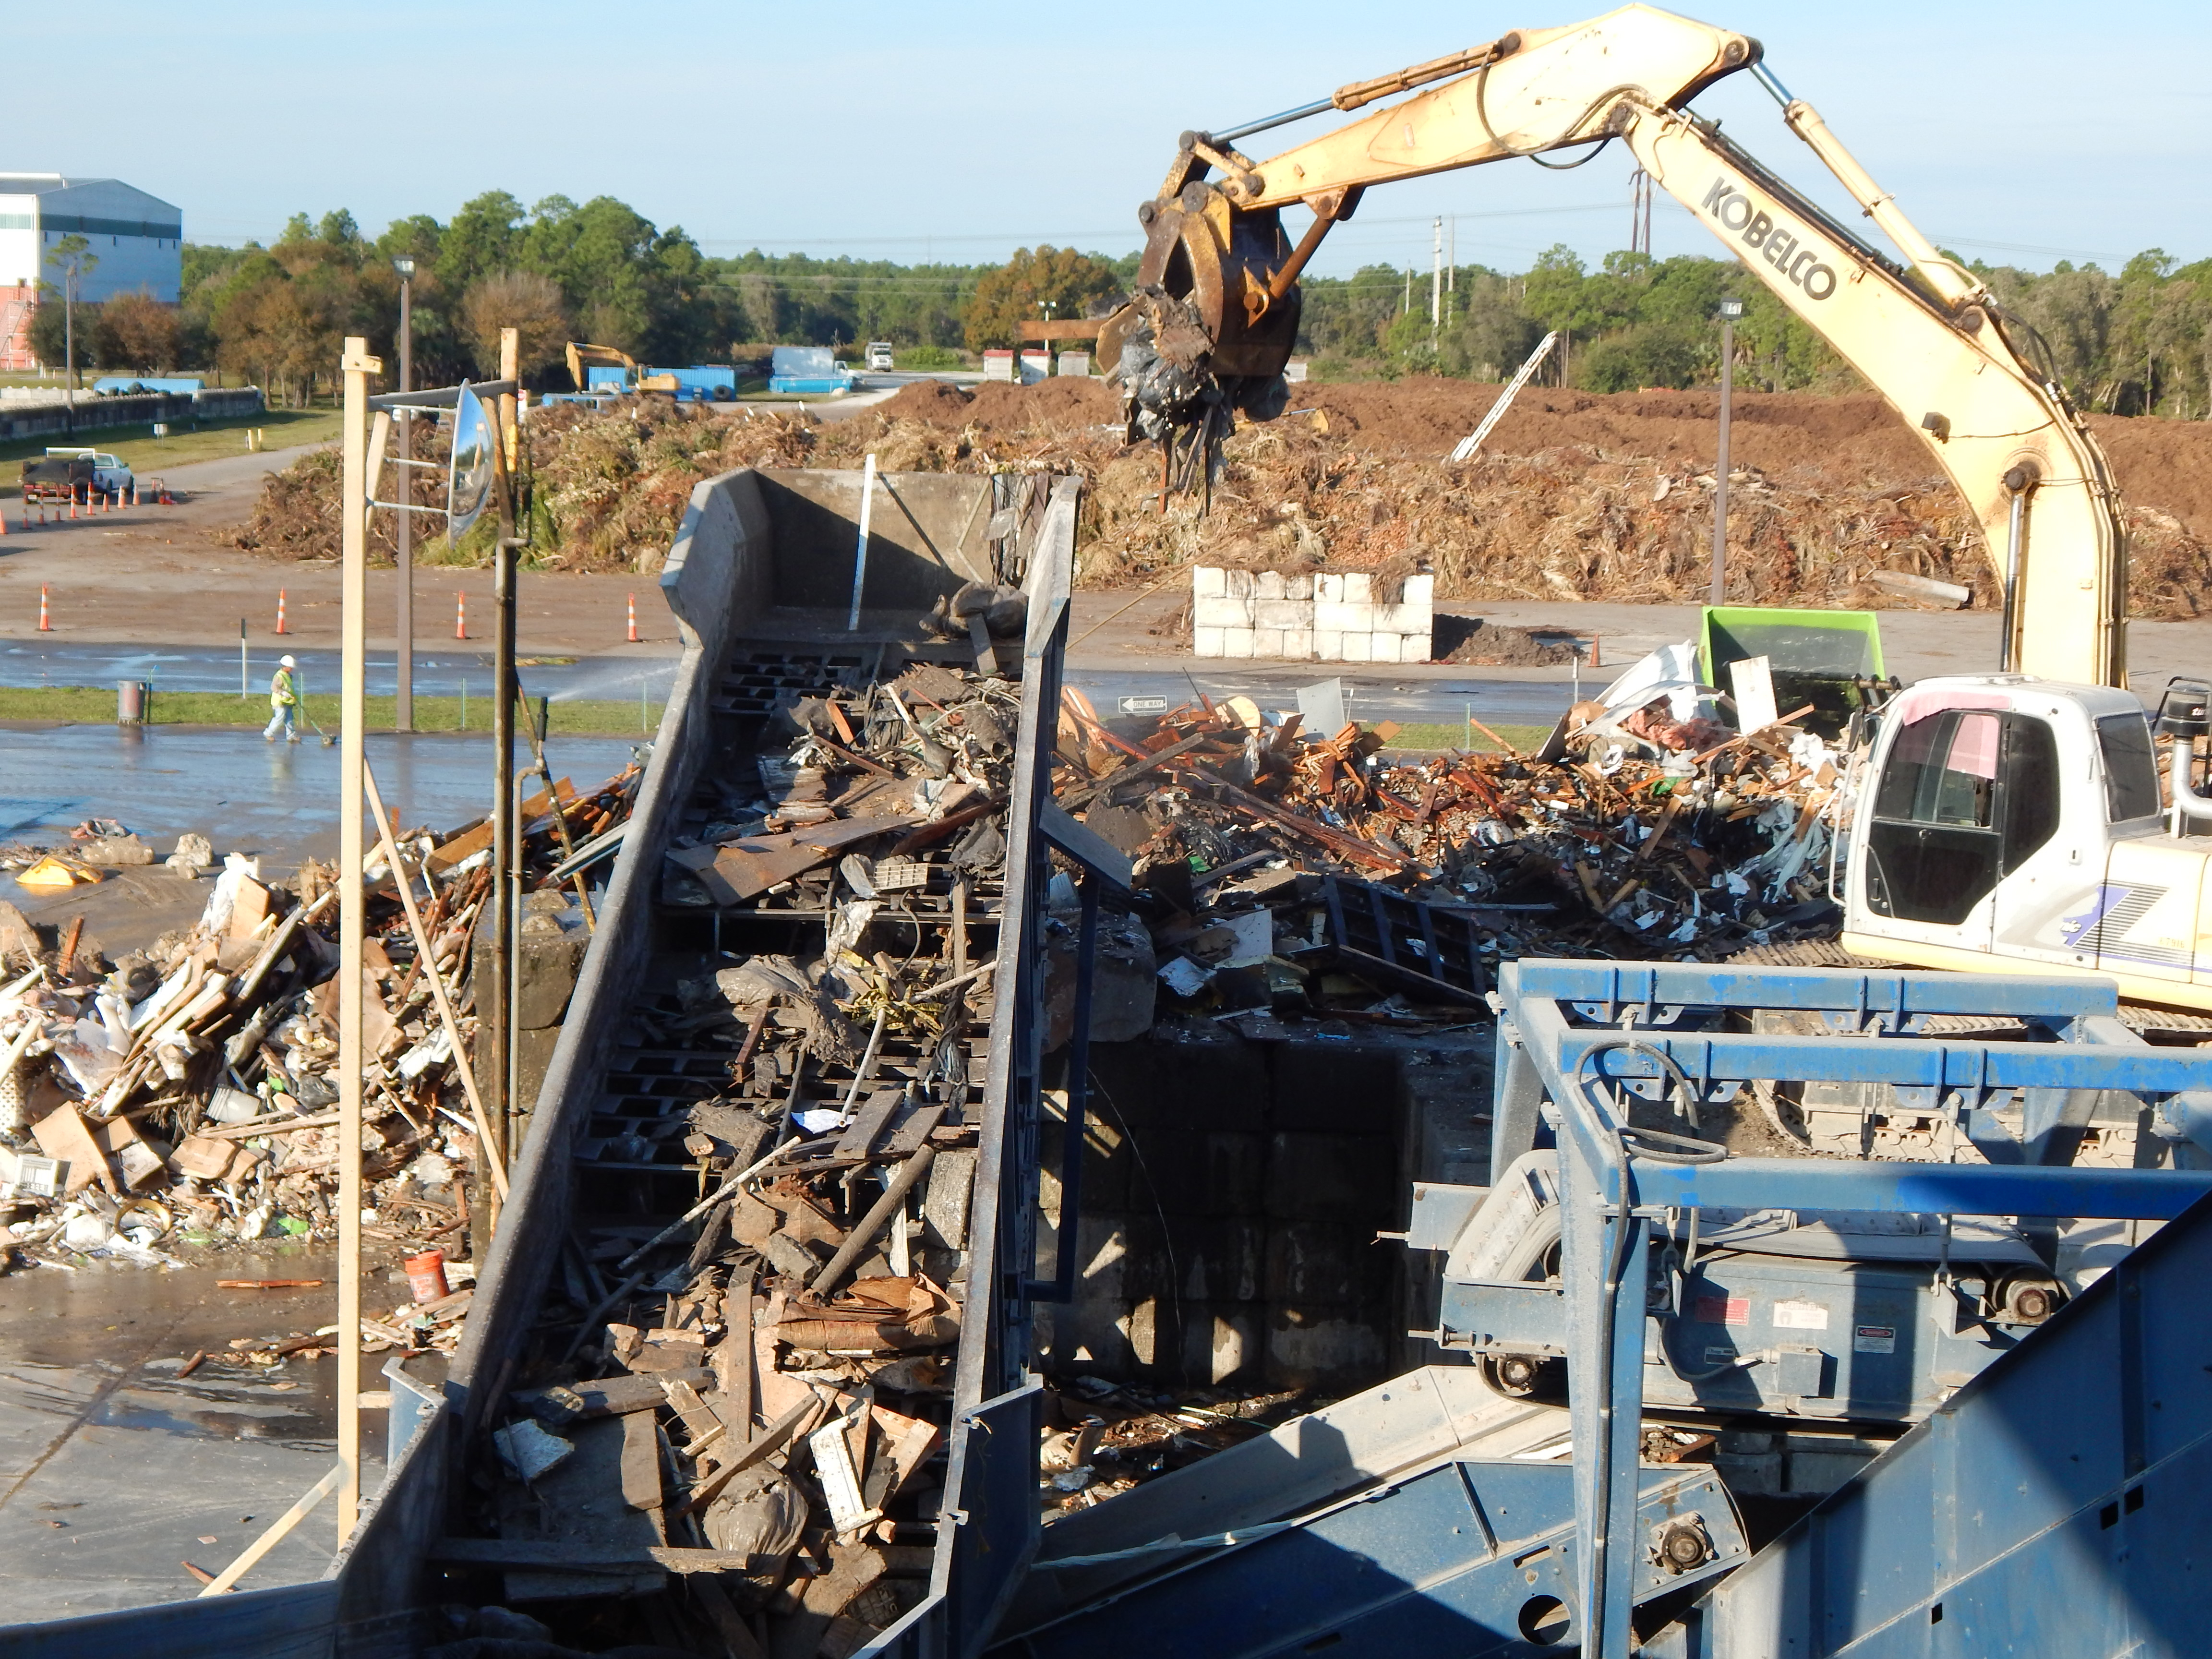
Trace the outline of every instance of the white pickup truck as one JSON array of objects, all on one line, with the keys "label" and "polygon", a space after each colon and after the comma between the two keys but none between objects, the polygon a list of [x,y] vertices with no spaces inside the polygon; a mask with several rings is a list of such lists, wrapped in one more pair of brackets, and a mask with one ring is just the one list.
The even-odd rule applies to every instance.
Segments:
[{"label": "white pickup truck", "polygon": [[86,487],[105,493],[128,495],[136,481],[131,468],[114,454],[89,448],[48,447],[43,458],[23,462],[22,482],[25,486],[44,486],[58,492],[72,486],[81,490]]}]

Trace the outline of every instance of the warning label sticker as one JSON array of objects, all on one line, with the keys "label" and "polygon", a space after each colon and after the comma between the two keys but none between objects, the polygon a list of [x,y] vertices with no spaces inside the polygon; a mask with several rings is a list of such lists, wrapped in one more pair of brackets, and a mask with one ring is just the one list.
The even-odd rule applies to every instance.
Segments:
[{"label": "warning label sticker", "polygon": [[1711,1296],[1698,1297],[1694,1308],[1695,1319],[1699,1322],[1734,1326],[1748,1325],[1750,1322],[1750,1306],[1748,1297]]},{"label": "warning label sticker", "polygon": [[1895,1352],[1897,1331],[1895,1327],[1878,1325],[1860,1325],[1854,1328],[1852,1346],[1854,1352],[1889,1354]]},{"label": "warning label sticker", "polygon": [[1778,1328],[1826,1331],[1829,1326],[1829,1311],[1823,1304],[1806,1300],[1780,1300],[1772,1304],[1771,1324]]}]

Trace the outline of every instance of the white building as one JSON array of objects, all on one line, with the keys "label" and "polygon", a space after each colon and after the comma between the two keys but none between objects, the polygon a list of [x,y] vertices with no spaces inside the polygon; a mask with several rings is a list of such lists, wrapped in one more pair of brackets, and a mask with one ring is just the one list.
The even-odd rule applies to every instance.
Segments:
[{"label": "white building", "polygon": [[169,305],[180,301],[182,210],[118,179],[71,178],[52,173],[0,173],[0,371],[36,368],[27,347],[31,316],[40,301],[38,283],[59,282],[59,274],[46,261],[54,244],[72,233],[86,236],[98,266],[78,283],[77,298],[90,304],[124,293],[143,292]]}]

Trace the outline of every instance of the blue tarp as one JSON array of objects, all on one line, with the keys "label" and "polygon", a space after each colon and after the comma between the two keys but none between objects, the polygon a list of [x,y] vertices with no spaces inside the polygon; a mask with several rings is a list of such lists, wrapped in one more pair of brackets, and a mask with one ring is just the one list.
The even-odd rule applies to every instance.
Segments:
[{"label": "blue tarp", "polygon": [[101,376],[94,380],[92,389],[94,393],[163,392],[196,395],[204,389],[204,380],[198,377],[163,377]]}]

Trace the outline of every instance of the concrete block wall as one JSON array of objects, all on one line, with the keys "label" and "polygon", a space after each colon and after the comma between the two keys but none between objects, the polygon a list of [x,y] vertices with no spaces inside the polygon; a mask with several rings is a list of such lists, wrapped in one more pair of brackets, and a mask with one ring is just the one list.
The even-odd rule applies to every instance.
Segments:
[{"label": "concrete block wall", "polygon": [[1193,570],[1194,654],[1200,657],[1395,663],[1427,661],[1432,648],[1433,576],[1424,574],[1407,578],[1398,603],[1383,603],[1373,578],[1367,572],[1297,575],[1197,566]]}]

